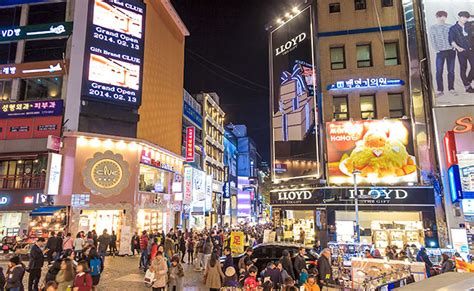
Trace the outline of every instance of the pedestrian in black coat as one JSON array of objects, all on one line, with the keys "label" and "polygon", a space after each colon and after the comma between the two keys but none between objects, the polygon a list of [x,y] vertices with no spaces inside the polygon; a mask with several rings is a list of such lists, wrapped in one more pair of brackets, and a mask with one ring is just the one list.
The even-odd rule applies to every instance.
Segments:
[{"label": "pedestrian in black coat", "polygon": [[54,231],[53,230],[50,234],[50,236],[47,241],[45,248],[47,249],[47,261],[49,265],[54,258],[53,257],[53,255],[57,252],[58,246],[58,240]]},{"label": "pedestrian in black coat", "polygon": [[322,251],[320,256],[318,260],[318,284],[320,287],[320,289],[327,284],[332,282],[332,270],[330,261],[331,253],[330,249],[327,248]]},{"label": "pedestrian in black coat", "polygon": [[38,285],[41,278],[41,270],[44,264],[44,254],[41,248],[44,246],[45,242],[44,238],[38,238],[35,244],[34,243],[30,250],[28,270],[29,274],[28,283],[28,290],[34,291],[38,291]]},{"label": "pedestrian in black coat", "polygon": [[[23,282],[23,278],[25,273],[25,269],[18,256],[15,256],[10,259],[7,272],[6,283],[5,288],[8,290],[16,290],[23,291],[24,289]],[[2,289],[3,291],[3,287],[2,285]]]},{"label": "pedestrian in black coat", "polygon": [[282,256],[280,259],[280,261],[283,267],[287,272],[289,276],[293,279],[295,279],[295,275],[292,261],[290,255],[290,254],[287,250],[283,250],[282,255]]},{"label": "pedestrian in black coat", "polygon": [[295,274],[298,280],[299,278],[301,273],[303,269],[306,269],[306,262],[304,257],[305,253],[305,248],[300,246],[298,255],[295,257],[294,264]]}]

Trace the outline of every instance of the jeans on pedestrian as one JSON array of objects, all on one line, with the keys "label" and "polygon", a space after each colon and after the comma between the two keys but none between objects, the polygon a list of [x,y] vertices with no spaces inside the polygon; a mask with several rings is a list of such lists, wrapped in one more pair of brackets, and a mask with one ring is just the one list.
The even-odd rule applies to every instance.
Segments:
[{"label": "jeans on pedestrian", "polygon": [[41,269],[32,269],[29,271],[28,286],[28,290],[31,291],[38,291],[38,286],[41,276]]},{"label": "jeans on pedestrian", "polygon": [[196,266],[195,267],[196,269],[200,269],[202,265],[203,259],[203,253],[199,252],[197,254]]},{"label": "jeans on pedestrian", "polygon": [[444,85],[443,81],[444,65],[446,61],[447,66],[447,70],[448,90],[454,90],[454,78],[455,60],[456,54],[454,50],[445,50],[437,53],[436,58],[436,73],[437,91],[444,92]]},{"label": "jeans on pedestrian", "polygon": [[211,254],[204,254],[203,259],[203,266],[206,271],[207,267],[207,266],[211,256]]},{"label": "jeans on pedestrian", "polygon": [[103,263],[104,261],[105,263],[106,249],[105,251],[103,250],[99,250],[99,255]]},{"label": "jeans on pedestrian", "polygon": [[[470,86],[471,83],[474,78],[474,51],[468,50],[465,51],[457,53],[460,66],[460,76],[464,86],[466,87]],[[467,73],[467,66],[469,62],[470,70],[469,68],[469,73]]]},{"label": "jeans on pedestrian", "polygon": [[144,268],[142,269],[147,269],[148,265],[148,254],[146,249],[144,250],[142,250],[140,258],[140,267]]}]

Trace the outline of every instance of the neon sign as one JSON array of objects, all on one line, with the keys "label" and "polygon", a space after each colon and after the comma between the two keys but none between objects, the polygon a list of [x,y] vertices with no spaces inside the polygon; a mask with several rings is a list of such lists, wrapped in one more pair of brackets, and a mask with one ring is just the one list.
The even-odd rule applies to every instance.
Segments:
[{"label": "neon sign", "polygon": [[398,79],[389,79],[382,77],[380,78],[371,78],[361,79],[363,78],[345,80],[337,81],[333,84],[327,85],[327,90],[338,90],[350,89],[373,88],[381,87],[396,86],[403,86],[405,81]]},{"label": "neon sign", "polygon": [[0,42],[8,42],[20,40],[31,39],[35,39],[49,37],[62,37],[70,35],[72,33],[73,23],[71,22],[62,22],[58,23],[54,23],[35,25],[6,27],[0,28]]}]

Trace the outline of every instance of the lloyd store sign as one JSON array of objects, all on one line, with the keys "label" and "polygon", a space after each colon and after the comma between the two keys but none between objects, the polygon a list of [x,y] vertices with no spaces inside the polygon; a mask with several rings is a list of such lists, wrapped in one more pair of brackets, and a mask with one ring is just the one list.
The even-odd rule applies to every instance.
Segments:
[{"label": "lloyd store sign", "polygon": [[391,204],[434,204],[434,195],[433,188],[417,187],[410,188],[374,187],[358,188],[357,191],[352,188],[322,188],[273,191],[270,196],[270,204],[275,205],[290,205],[333,204],[353,204],[357,195],[360,204],[372,204],[376,205]]},{"label": "lloyd store sign", "polygon": [[279,47],[275,49],[275,56],[284,55],[293,50],[297,47],[299,43],[300,43],[306,39],[306,33],[303,32],[296,36],[291,39],[284,44]]}]

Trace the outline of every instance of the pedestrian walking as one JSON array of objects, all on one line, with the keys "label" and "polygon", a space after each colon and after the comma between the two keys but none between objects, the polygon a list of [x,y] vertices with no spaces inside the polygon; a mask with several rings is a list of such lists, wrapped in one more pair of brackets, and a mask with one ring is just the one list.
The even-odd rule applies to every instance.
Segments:
[{"label": "pedestrian walking", "polygon": [[186,254],[186,241],[185,236],[183,233],[179,238],[179,248],[181,255],[181,263],[184,263],[184,259]]},{"label": "pedestrian walking", "polygon": [[135,251],[136,251],[138,255],[140,252],[140,238],[137,231],[136,231],[132,237],[131,242],[131,249],[133,257],[135,255]]},{"label": "pedestrian walking", "polygon": [[171,265],[169,269],[169,287],[170,291],[183,291],[183,284],[184,270],[180,262],[180,259],[179,255],[174,255],[171,261]]},{"label": "pedestrian walking", "polygon": [[164,247],[165,253],[165,255],[169,258],[171,258],[173,256],[174,252],[174,242],[171,235],[169,234],[168,234],[165,239]]},{"label": "pedestrian walking", "polygon": [[[300,285],[303,284],[305,280],[300,280],[300,275],[303,270],[306,270],[306,262],[304,257],[305,255],[305,247],[300,247],[298,251],[298,255],[295,257],[294,262],[295,276],[297,277],[294,279],[298,279]],[[307,276],[307,271],[306,274]]]},{"label": "pedestrian walking", "polygon": [[89,273],[92,279],[93,290],[94,289],[95,290],[97,285],[99,284],[101,274],[103,271],[104,264],[103,263],[102,257],[98,254],[97,250],[94,247],[90,249],[90,250],[87,261],[88,263]]},{"label": "pedestrian walking", "polygon": [[57,248],[58,241],[56,235],[54,231],[53,230],[50,234],[50,236],[48,239],[45,247],[47,251],[46,253],[47,259],[48,264],[50,264],[53,260],[58,247]]},{"label": "pedestrian walking", "polygon": [[205,236],[205,238],[203,248],[203,265],[204,269],[206,269],[208,264],[211,257],[212,251],[212,244],[211,237],[209,236]]},{"label": "pedestrian walking", "polygon": [[209,262],[206,266],[205,272],[204,275],[204,280],[206,287],[210,289],[210,291],[218,291],[222,286],[222,282],[224,278],[224,275],[220,266],[217,254],[213,253],[210,258]]},{"label": "pedestrian walking", "polygon": [[81,232],[78,232],[75,239],[73,243],[76,260],[77,259],[81,257],[85,241],[84,240]]},{"label": "pedestrian walking", "polygon": [[237,288],[239,285],[236,271],[234,267],[232,266],[230,266],[226,268],[224,274],[224,278],[223,287],[230,287]]},{"label": "pedestrian walking", "polygon": [[74,280],[73,287],[73,291],[91,291],[93,287],[92,278],[90,274],[88,273],[89,271],[87,263],[88,262],[82,261],[78,263],[77,269],[77,273]]},{"label": "pedestrian walking", "polygon": [[74,239],[72,237],[71,233],[67,233],[66,237],[64,239],[62,244],[62,248],[64,252],[68,250],[73,250],[74,248]]},{"label": "pedestrian walking", "polygon": [[98,243],[98,236],[95,229],[93,229],[91,233],[92,234],[93,244],[97,249]]},{"label": "pedestrian walking", "polygon": [[43,266],[44,262],[44,253],[42,249],[45,244],[45,239],[40,237],[30,249],[28,269],[29,274],[28,283],[28,291],[38,291],[38,285],[40,281],[41,277],[41,270]]},{"label": "pedestrian walking", "polygon": [[68,258],[64,258],[61,262],[60,267],[60,269],[55,278],[55,280],[58,284],[58,289],[56,290],[63,291],[69,291],[72,286],[74,281],[75,275],[75,273],[73,265],[72,260]]},{"label": "pedestrian walking", "polygon": [[112,230],[112,233],[110,237],[110,242],[109,249],[110,255],[111,255],[115,256],[117,252],[117,236],[114,230]]},{"label": "pedestrian walking", "polygon": [[[7,273],[6,278],[6,282],[5,289],[8,290],[12,290],[23,291],[24,289],[23,282],[23,278],[25,273],[25,269],[18,256],[14,256],[9,260]],[[2,288],[3,290],[3,285]]]},{"label": "pedestrian walking", "polygon": [[94,237],[93,239],[93,234],[90,230],[87,234],[85,241],[85,245],[91,246],[95,246]]},{"label": "pedestrian walking", "polygon": [[141,250],[140,263],[139,268],[141,268],[145,271],[148,265],[148,256],[149,254],[147,253],[148,243],[148,236],[146,231],[143,231],[141,236],[140,239],[140,252]]},{"label": "pedestrian walking", "polygon": [[288,274],[292,279],[296,279],[295,276],[293,265],[290,254],[288,251],[289,250],[283,250],[282,255],[282,256],[280,259],[283,269],[285,269]]},{"label": "pedestrian walking", "polygon": [[186,247],[188,256],[188,264],[193,264],[194,260],[194,242],[192,234],[188,238]]},{"label": "pedestrian walking", "polygon": [[63,238],[63,234],[62,232],[58,232],[56,239],[57,240],[56,245],[55,255],[54,259],[59,259],[61,257],[63,250],[63,243],[64,239]]},{"label": "pedestrian walking", "polygon": [[4,274],[3,269],[4,268],[0,267],[0,291],[4,291],[5,290],[4,288],[6,284],[6,279]]},{"label": "pedestrian walking", "polygon": [[204,263],[203,265],[204,259],[204,241],[203,237],[199,236],[198,237],[196,246],[197,258],[195,269],[197,271],[202,271],[203,269]]},{"label": "pedestrian walking", "polygon": [[107,252],[107,248],[109,247],[111,239],[110,235],[107,233],[107,229],[105,229],[104,228],[103,233],[98,239],[98,243],[99,249],[98,247],[99,254],[102,260],[105,261],[105,257]]},{"label": "pedestrian walking", "polygon": [[155,238],[153,238],[153,242],[150,250],[150,254],[149,261],[152,262],[156,256],[156,255],[158,251],[158,240],[155,236]]},{"label": "pedestrian walking", "polygon": [[417,254],[416,259],[417,262],[424,262],[425,264],[425,268],[427,276],[427,277],[431,277],[432,276],[431,272],[432,272],[433,263],[430,260],[426,252],[426,249],[423,247],[421,247]]},{"label": "pedestrian walking", "polygon": [[329,283],[332,283],[332,270],[330,260],[331,256],[331,252],[329,248],[324,248],[319,257],[317,262],[318,270],[318,284],[320,288],[321,289]]},{"label": "pedestrian walking", "polygon": [[150,270],[155,273],[155,280],[152,286],[152,290],[155,291],[165,291],[167,280],[168,267],[165,259],[162,252],[158,251],[156,256],[152,263],[151,262]]}]

